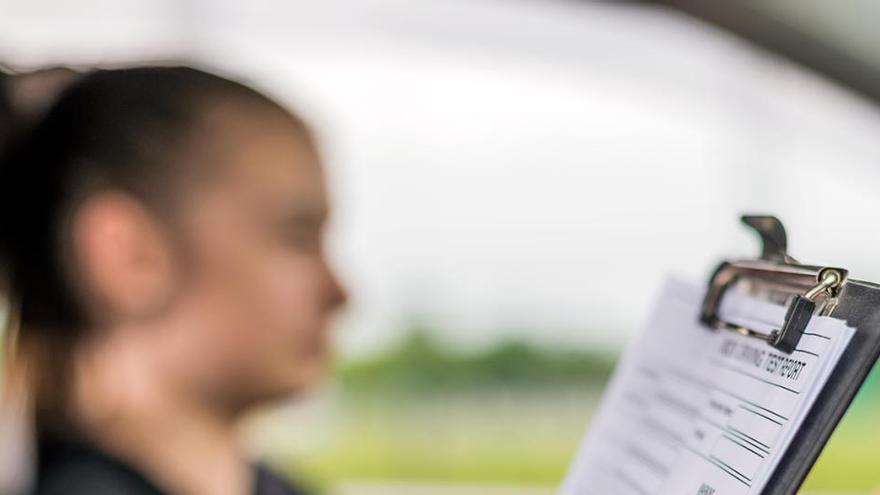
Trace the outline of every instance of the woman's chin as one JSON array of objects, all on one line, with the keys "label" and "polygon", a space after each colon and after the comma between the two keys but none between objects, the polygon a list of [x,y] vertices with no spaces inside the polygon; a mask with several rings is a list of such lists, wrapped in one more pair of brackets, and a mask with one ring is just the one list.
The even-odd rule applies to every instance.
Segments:
[{"label": "woman's chin", "polygon": [[307,362],[299,361],[294,368],[290,372],[285,374],[285,379],[277,395],[281,398],[288,398],[306,394],[322,387],[327,382],[329,371],[329,366],[328,359],[322,357],[320,358],[311,359]]}]

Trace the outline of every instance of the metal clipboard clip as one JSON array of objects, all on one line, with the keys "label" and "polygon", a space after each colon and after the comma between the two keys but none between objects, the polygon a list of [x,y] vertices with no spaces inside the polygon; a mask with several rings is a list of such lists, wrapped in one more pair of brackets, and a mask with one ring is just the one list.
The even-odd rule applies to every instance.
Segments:
[{"label": "metal clipboard clip", "polygon": [[[838,296],[846,284],[848,271],[842,268],[801,265],[786,253],[787,241],[785,230],[780,220],[772,216],[742,216],[741,220],[760,234],[763,245],[762,255],[756,260],[725,261],[720,264],[710,279],[708,288],[701,307],[700,321],[711,328],[732,330],[744,335],[760,339],[782,352],[791,353],[797,346],[803,333],[813,314],[831,315],[837,305]],[[782,327],[765,333],[723,320],[717,314],[726,290],[739,285],[745,285],[750,293],[788,306]]]}]

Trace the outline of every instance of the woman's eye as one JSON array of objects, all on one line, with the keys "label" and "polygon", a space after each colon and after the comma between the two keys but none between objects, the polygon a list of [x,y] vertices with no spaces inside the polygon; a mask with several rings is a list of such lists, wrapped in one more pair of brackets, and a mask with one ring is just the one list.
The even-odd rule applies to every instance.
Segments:
[{"label": "woman's eye", "polygon": [[316,249],[321,247],[321,236],[319,232],[314,232],[302,230],[293,230],[285,233],[283,237],[284,242],[292,247],[299,249]]}]

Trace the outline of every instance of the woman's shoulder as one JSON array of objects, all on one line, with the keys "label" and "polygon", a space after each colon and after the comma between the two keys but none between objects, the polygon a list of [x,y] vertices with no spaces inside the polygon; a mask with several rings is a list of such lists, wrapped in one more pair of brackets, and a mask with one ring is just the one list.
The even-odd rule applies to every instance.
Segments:
[{"label": "woman's shoulder", "polygon": [[33,495],[56,495],[76,493],[95,495],[127,494],[136,495],[162,495],[164,494],[142,476],[130,469],[109,459],[105,459],[97,456],[80,456],[39,469]]},{"label": "woman's shoulder", "polygon": [[257,464],[255,468],[255,486],[254,495],[306,495],[306,492],[301,488],[291,483],[273,472],[273,471],[262,464]]},{"label": "woman's shoulder", "polygon": [[37,495],[55,495],[77,493],[100,495],[122,493],[136,495],[164,495],[161,491],[138,472],[122,462],[104,453],[81,439],[61,434],[40,434],[38,444],[37,474],[32,494]]},{"label": "woman's shoulder", "polygon": [[[78,493],[93,495],[125,494],[130,495],[168,495],[134,468],[96,448],[87,442],[57,435],[42,435],[38,447],[38,457],[37,476],[32,495],[56,495]],[[306,495],[304,490],[278,475],[263,464],[255,464],[254,469],[253,495]]]},{"label": "woman's shoulder", "polygon": [[[41,474],[32,495],[68,495],[73,493],[95,495],[165,495],[161,491],[149,483],[146,479],[127,467],[117,466],[114,462],[96,458],[81,458],[55,466]],[[255,478],[254,495],[306,495],[305,491],[276,474],[264,466],[258,464],[255,468]]]}]

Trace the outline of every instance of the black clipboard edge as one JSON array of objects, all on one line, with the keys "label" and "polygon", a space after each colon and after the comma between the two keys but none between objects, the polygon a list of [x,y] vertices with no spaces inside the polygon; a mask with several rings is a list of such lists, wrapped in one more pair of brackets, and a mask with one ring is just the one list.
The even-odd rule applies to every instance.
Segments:
[{"label": "black clipboard edge", "polygon": [[796,493],[811,470],[829,439],[880,356],[880,285],[849,278],[841,293],[838,306],[832,316],[844,320],[856,330],[850,342],[798,431],[787,448],[778,467],[771,476],[761,494],[768,495],[788,495]]}]

